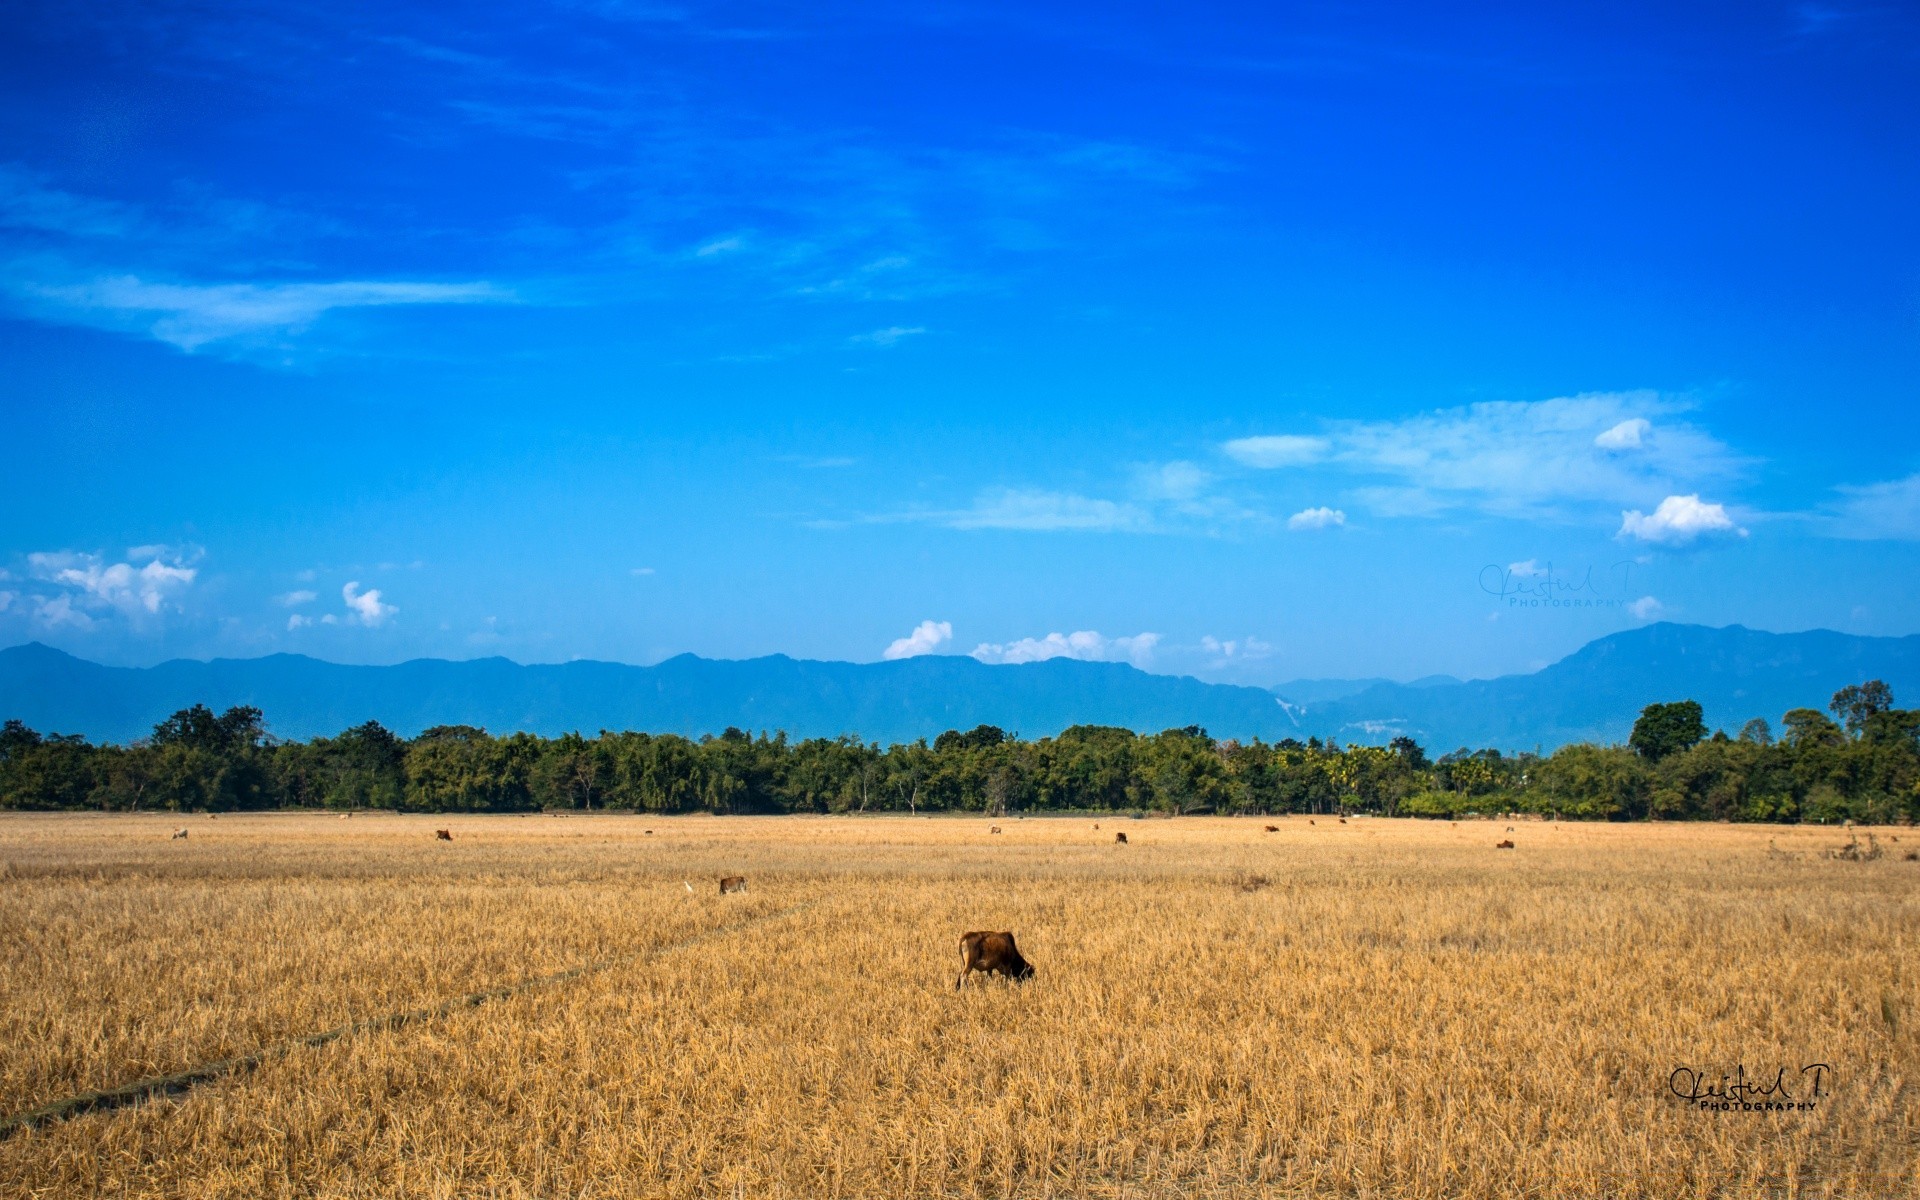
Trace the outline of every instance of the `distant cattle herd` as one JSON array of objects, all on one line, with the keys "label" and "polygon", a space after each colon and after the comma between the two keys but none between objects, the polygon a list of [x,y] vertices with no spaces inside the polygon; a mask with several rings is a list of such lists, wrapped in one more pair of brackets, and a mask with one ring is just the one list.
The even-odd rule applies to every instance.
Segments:
[{"label": "distant cattle herd", "polygon": [[[963,966],[954,986],[961,990],[969,974],[1001,975],[1013,982],[1025,982],[1034,976],[1036,968],[1021,955],[1011,931],[973,931],[963,935],[959,942]],[[718,878],[718,888],[721,895],[743,893],[748,889],[745,876],[731,875]],[[453,838],[450,828],[434,829],[435,840],[452,842]],[[171,833],[172,840],[188,839],[190,830],[182,826]],[[1114,844],[1130,844],[1127,832],[1115,831]],[[1495,849],[1515,849],[1515,842],[1509,838],[1496,842]],[[1264,833],[1278,833],[1282,827],[1266,823]],[[989,827],[989,834],[1001,834],[1001,827],[994,825]],[[650,837],[654,831],[647,828],[643,833]],[[1346,818],[1340,816],[1339,824],[1347,824]],[[1093,829],[1097,832],[1101,827],[1095,822]],[[343,820],[352,814],[342,814]],[[690,882],[686,889],[693,890]]]}]

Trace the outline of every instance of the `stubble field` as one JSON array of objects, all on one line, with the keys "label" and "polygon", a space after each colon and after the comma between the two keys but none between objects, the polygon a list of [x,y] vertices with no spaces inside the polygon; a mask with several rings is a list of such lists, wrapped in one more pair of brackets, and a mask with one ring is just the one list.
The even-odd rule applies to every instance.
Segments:
[{"label": "stubble field", "polygon": [[[57,1196],[948,1197],[1395,1196],[1920,1196],[1916,969],[1920,967],[1920,831],[1877,829],[1878,861],[1834,860],[1844,830],[1698,826],[1305,819],[428,817],[362,816],[0,816],[0,1115],[589,965],[595,969],[393,1027],[368,1028],[142,1104],[54,1121],[0,1140],[0,1194]],[[1675,1068],[1697,1069],[1711,1085],[1739,1065],[1812,1109],[1708,1112],[1671,1094]],[[1010,928],[1039,973],[1024,987],[977,979],[955,994],[960,932]],[[750,890],[722,898],[714,880],[737,872]],[[1827,1063],[1817,1101],[1803,1065]]]}]

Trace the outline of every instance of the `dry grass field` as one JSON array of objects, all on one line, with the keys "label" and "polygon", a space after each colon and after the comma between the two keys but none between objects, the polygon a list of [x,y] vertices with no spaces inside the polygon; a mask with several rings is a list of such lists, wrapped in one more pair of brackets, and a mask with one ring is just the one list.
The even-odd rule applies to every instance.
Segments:
[{"label": "dry grass field", "polygon": [[[353,817],[285,815],[174,817],[0,816],[0,1114],[591,963],[613,966],[428,1019],[291,1051],[171,1097],[55,1122],[0,1140],[0,1192],[10,1196],[433,1197],[1920,1196],[1920,861],[1920,830],[1875,830],[1888,855],[1867,863],[1826,858],[1847,836],[1833,829],[1416,822],[1325,818],[1144,820],[967,818]],[[1786,1073],[1796,1101],[1810,1098],[1802,1064],[1831,1064],[1815,1108],[1788,1112],[1703,1112],[1669,1092],[1672,1071]],[[1025,986],[976,979],[955,994],[960,932],[1011,928],[1039,974]],[[746,894],[718,896],[716,878],[747,876]]]}]

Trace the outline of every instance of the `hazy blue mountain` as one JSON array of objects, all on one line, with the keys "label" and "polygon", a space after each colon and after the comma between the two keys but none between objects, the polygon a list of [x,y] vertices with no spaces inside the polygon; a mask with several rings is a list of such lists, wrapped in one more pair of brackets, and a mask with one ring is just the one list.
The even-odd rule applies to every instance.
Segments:
[{"label": "hazy blue mountain", "polygon": [[1294,705],[1322,704],[1352,696],[1377,686],[1421,688],[1455,684],[1462,682],[1451,675],[1430,675],[1401,684],[1382,677],[1354,679],[1304,679],[1294,680],[1272,687],[1271,691]]},{"label": "hazy blue mountain", "polygon": [[1920,637],[1862,637],[1821,630],[1781,635],[1734,626],[1722,628],[1660,623],[1598,639],[1549,667],[1532,674],[1435,685],[1383,683],[1321,703],[1292,703],[1290,709],[1305,730],[1346,741],[1378,741],[1404,732],[1434,750],[1489,745],[1509,749],[1551,748],[1572,741],[1624,742],[1640,709],[1650,703],[1694,698],[1703,705],[1708,726],[1734,733],[1751,717],[1765,717],[1778,731],[1781,714],[1793,707],[1825,708],[1834,690],[1875,677],[1892,685],[1897,703],[1920,706]]},{"label": "hazy blue mountain", "polygon": [[1733,730],[1756,714],[1775,722],[1792,706],[1824,707],[1833,690],[1871,677],[1887,680],[1903,704],[1920,703],[1920,637],[1868,638],[1823,631],[1779,635],[1745,629],[1658,624],[1602,638],[1538,673],[1469,682],[1434,676],[1410,682],[1321,680],[1266,690],[1142,672],[1128,665],[1070,660],[994,667],[958,655],[866,664],[796,660],[782,656],[736,661],[680,656],[650,667],[594,662],[523,666],[500,658],[467,661],[419,660],[382,667],[342,666],[292,654],[245,660],[171,661],[148,668],[107,668],[35,643],[0,651],[0,717],[19,717],[36,728],[120,742],[144,736],[165,716],[192,703],[258,705],[281,737],[305,738],[375,719],[408,736],[437,724],[473,724],[498,732],[627,729],[700,735],[736,726],[753,731],[783,729],[795,737],[853,734],[882,742],[906,741],[987,722],[1029,737],[1051,735],[1072,724],[1114,724],[1144,732],[1200,724],[1219,737],[1331,736],[1341,741],[1380,742],[1405,732],[1436,752],[1463,745],[1546,750],[1571,740],[1623,741],[1641,707],[1652,702],[1692,698],[1703,703],[1709,724]]},{"label": "hazy blue mountain", "polygon": [[1278,699],[1261,688],[1212,685],[1191,678],[1149,674],[1123,664],[1055,661],[993,667],[964,656],[932,656],[872,664],[797,660],[783,656],[734,661],[682,655],[650,667],[583,661],[554,665],[520,665],[499,657],[469,661],[417,660],[390,666],[342,666],[292,654],[245,660],[171,661],[149,668],[103,667],[35,643],[0,651],[0,717],[18,717],[35,727],[120,742],[145,735],[165,716],[196,701],[217,708],[248,703],[264,710],[273,733],[289,738],[329,735],[372,718],[407,736],[438,724],[472,724],[497,733],[521,729],[546,735],[606,728],[700,735],[734,726],[806,737],[856,733],[869,740],[906,741],[989,722],[1029,737],[1050,735],[1078,723],[1121,725],[1145,732],[1197,723],[1224,736],[1285,737],[1293,727]]}]

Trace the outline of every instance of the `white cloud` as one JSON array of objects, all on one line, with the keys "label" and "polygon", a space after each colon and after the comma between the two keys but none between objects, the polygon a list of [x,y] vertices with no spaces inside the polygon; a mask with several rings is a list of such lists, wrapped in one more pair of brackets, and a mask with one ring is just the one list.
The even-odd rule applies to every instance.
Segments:
[{"label": "white cloud", "polygon": [[738,251],[744,248],[745,242],[741,236],[728,236],[703,244],[694,251],[696,257],[711,257]]},{"label": "white cloud", "polygon": [[312,618],[298,613],[289,615],[286,626],[287,631],[293,631],[312,624]]},{"label": "white cloud", "polygon": [[1228,456],[1247,466],[1265,469],[1302,465],[1317,461],[1327,453],[1331,444],[1325,437],[1294,435],[1269,435],[1240,438],[1224,443],[1221,448]]},{"label": "white cloud", "polygon": [[649,567],[636,567],[629,570],[630,576],[639,577],[652,576],[656,574],[655,568]]},{"label": "white cloud", "polygon": [[1344,511],[1322,506],[1303,510],[1292,515],[1287,522],[1288,528],[1292,530],[1316,530],[1345,525],[1346,519]]},{"label": "white cloud", "polygon": [[294,607],[310,603],[317,599],[317,593],[311,590],[295,590],[276,597],[277,603],[287,607]]},{"label": "white cloud", "polygon": [[380,589],[370,589],[364,592],[359,591],[358,581],[350,581],[343,586],[342,595],[349,610],[349,620],[370,627],[379,626],[398,611],[396,607],[382,602]]},{"label": "white cloud", "polygon": [[851,343],[871,345],[884,348],[893,346],[906,338],[923,334],[928,331],[923,327],[908,327],[894,326],[853,336],[848,339]]},{"label": "white cloud", "polygon": [[14,601],[19,598],[19,592],[0,590],[0,614],[8,611],[12,606]]},{"label": "white cloud", "polygon": [[1163,636],[1156,633],[1143,633],[1129,637],[1109,638],[1095,631],[1084,630],[1068,634],[1050,633],[1041,638],[1025,638],[1006,644],[981,643],[971,653],[972,657],[989,664],[1012,664],[1036,662],[1063,657],[1086,661],[1112,661],[1127,660],[1141,666],[1151,660],[1155,648]]},{"label": "white cloud", "polygon": [[484,282],[449,283],[356,281],[270,284],[185,284],[149,282],[133,275],[100,277],[77,284],[19,283],[14,290],[44,307],[113,328],[142,328],[157,339],[191,352],[208,343],[249,334],[300,332],[334,309],[406,305],[484,303],[512,300],[511,292]]},{"label": "white cloud", "polygon": [[1622,421],[1594,437],[1594,444],[1598,447],[1609,450],[1639,449],[1652,429],[1651,424],[1646,418],[1635,417]]},{"label": "white cloud", "polygon": [[1626,606],[1635,618],[1648,621],[1663,611],[1664,607],[1658,599],[1648,594],[1636,600]]},{"label": "white cloud", "polygon": [[884,660],[895,660],[930,654],[953,636],[951,622],[936,622],[929,619],[921,622],[908,636],[892,641],[883,653]]},{"label": "white cloud", "polygon": [[1701,535],[1731,533],[1745,538],[1747,530],[1738,527],[1722,505],[1702,502],[1697,494],[1668,496],[1650,516],[1635,510],[1624,511],[1622,525],[1616,537],[1631,537],[1652,543],[1674,545],[1690,543]]},{"label": "white cloud", "polygon": [[1270,655],[1274,648],[1273,644],[1252,636],[1241,639],[1218,639],[1210,635],[1201,638],[1202,649],[1220,661],[1246,661],[1262,659]]},{"label": "white cloud", "polygon": [[[59,612],[63,614],[73,611],[72,600],[77,599],[82,606],[97,610],[109,608],[133,616],[158,614],[162,607],[185,591],[197,577],[197,570],[181,560],[168,561],[156,556],[138,567],[132,562],[107,563],[97,555],[72,552],[44,552],[28,554],[28,565],[33,578],[72,591],[73,596]],[[163,551],[165,547],[137,547],[142,550]]]},{"label": "white cloud", "polygon": [[999,529],[1041,531],[1085,531],[1100,532],[1144,530],[1152,525],[1148,514],[1137,506],[1065,493],[1028,489],[999,489],[982,493],[970,509],[940,515],[941,522],[955,529]]}]

